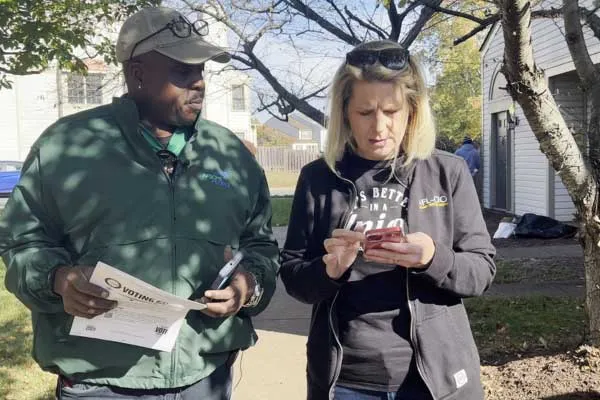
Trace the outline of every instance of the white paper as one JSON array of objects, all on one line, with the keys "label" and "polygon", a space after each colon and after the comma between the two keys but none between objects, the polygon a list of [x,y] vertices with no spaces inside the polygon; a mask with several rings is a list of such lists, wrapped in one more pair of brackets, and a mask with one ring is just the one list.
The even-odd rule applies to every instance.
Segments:
[{"label": "white paper", "polygon": [[507,222],[500,222],[498,227],[496,231],[493,236],[494,239],[501,238],[508,238],[513,234],[516,227],[516,224]]},{"label": "white paper", "polygon": [[90,279],[91,283],[101,287],[109,292],[108,299],[118,301],[118,306],[107,312],[91,319],[75,317],[70,331],[71,335],[86,337],[129,344],[167,352],[172,350],[188,310],[200,310],[206,308],[204,304],[185,299],[166,292],[106,264],[98,262]]}]

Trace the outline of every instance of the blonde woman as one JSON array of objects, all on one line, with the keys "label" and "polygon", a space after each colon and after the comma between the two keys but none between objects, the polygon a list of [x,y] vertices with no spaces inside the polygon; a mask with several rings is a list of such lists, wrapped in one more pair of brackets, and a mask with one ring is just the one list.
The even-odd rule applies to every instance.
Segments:
[{"label": "blonde woman", "polygon": [[[489,287],[495,274],[494,251],[483,219],[472,179],[463,159],[434,149],[435,131],[422,72],[408,51],[395,42],[376,41],[362,44],[348,53],[332,84],[327,146],[323,158],[305,166],[301,172],[293,203],[288,233],[282,256],[281,276],[288,292],[302,302],[314,305],[308,343],[308,398],[312,400],[423,399],[483,400],[477,351],[461,298],[480,295]],[[406,235],[402,242],[384,242],[380,248],[363,251],[366,230],[400,226]]]}]

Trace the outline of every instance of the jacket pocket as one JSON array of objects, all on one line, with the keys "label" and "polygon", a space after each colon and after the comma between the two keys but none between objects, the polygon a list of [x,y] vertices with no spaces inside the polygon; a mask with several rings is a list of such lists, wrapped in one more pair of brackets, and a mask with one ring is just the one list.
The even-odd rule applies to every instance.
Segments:
[{"label": "jacket pocket", "polygon": [[479,396],[480,386],[480,380],[479,361],[468,323],[468,319],[457,318],[456,313],[462,310],[452,310],[446,307],[444,311],[419,323],[416,328],[417,347],[421,357],[421,364],[425,379],[429,384],[436,399],[460,398],[466,400],[483,398],[483,393]]},{"label": "jacket pocket", "polygon": [[104,398],[109,399],[115,397],[116,393],[112,392],[108,386],[103,386],[80,383],[76,383],[71,386],[62,385],[58,391],[58,400],[76,399],[95,398],[93,399]]}]

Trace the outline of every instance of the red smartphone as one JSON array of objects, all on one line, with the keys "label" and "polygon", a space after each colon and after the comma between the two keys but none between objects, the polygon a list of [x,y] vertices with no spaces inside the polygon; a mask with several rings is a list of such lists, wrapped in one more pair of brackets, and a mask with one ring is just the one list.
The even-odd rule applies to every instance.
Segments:
[{"label": "red smartphone", "polygon": [[364,251],[368,251],[370,249],[378,249],[382,248],[380,244],[387,242],[401,242],[405,241],[405,236],[403,231],[401,227],[393,227],[389,228],[383,228],[370,230],[365,233],[366,238],[365,247]]}]

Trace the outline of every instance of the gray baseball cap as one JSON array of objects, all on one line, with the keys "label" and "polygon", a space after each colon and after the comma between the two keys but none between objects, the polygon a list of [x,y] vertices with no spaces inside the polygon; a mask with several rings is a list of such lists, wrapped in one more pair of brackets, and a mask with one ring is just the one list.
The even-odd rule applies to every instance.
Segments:
[{"label": "gray baseball cap", "polygon": [[131,58],[148,52],[155,51],[177,61],[187,64],[202,64],[209,60],[225,63],[231,59],[226,50],[209,43],[200,35],[195,32],[189,22],[178,11],[163,7],[150,7],[141,9],[126,20],[121,28],[116,45],[116,52],[117,60],[121,63]]}]

